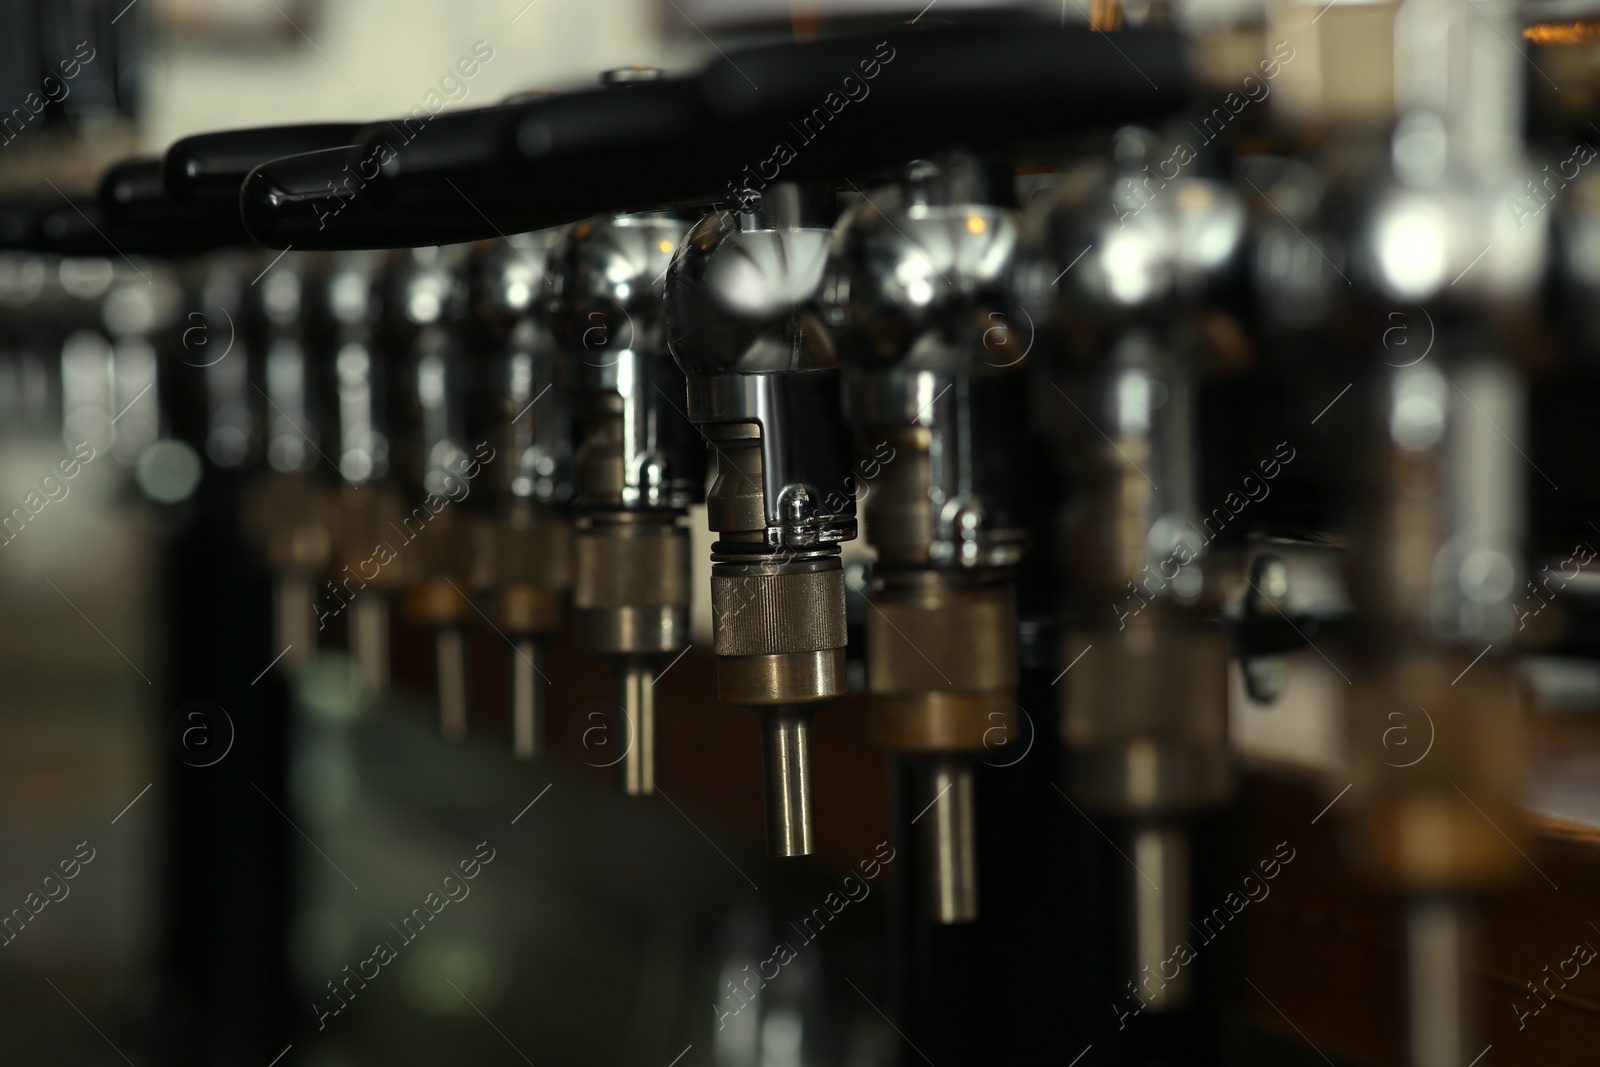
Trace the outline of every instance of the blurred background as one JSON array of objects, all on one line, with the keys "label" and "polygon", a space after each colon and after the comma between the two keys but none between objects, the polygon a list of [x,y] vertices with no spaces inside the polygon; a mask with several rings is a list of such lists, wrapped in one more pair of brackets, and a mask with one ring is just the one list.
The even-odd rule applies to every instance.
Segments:
[{"label": "blurred background", "polygon": [[[113,284],[111,264],[79,268],[82,277],[37,278],[38,262],[0,262],[6,327],[0,335],[0,499],[18,507],[85,434],[100,450],[0,553],[0,666],[8,741],[0,749],[0,900],[37,912],[0,954],[5,1062],[270,1064],[444,1063],[799,1063],[803,1029],[833,1063],[886,1063],[892,1030],[866,999],[822,974],[845,967],[874,1001],[883,998],[884,874],[809,947],[783,921],[804,917],[886,838],[888,779],[861,726],[840,715],[841,760],[819,766],[824,798],[863,811],[832,814],[826,858],[793,866],[764,856],[754,723],[714,703],[710,657],[695,650],[663,680],[662,796],[634,803],[613,794],[605,729],[588,716],[610,693],[602,671],[565,646],[553,658],[564,693],[551,718],[550,759],[531,767],[506,758],[503,721],[477,712],[505,705],[501,639],[484,626],[468,655],[485,657],[471,740],[446,746],[432,723],[429,637],[397,632],[396,695],[388,705],[360,706],[347,660],[335,652],[314,662],[295,693],[270,666],[268,577],[252,554],[196,508],[192,475],[163,475],[149,396],[121,412],[74,397],[45,348],[61,339],[30,336],[17,324],[48,293],[97,300]],[[114,3],[0,4],[0,100],[19,107],[59,59],[87,58],[59,104],[5,126],[0,188],[35,189],[92,173],[110,159],[212,129],[290,121],[337,120],[489,104],[517,91],[593,84],[599,70],[638,63],[686,68],[712,48],[671,5],[632,0],[393,4],[363,0],[118,0]],[[719,1022],[712,1006],[741,1007],[730,986],[786,936],[800,951],[758,1003]],[[461,862],[494,857],[413,944],[396,931]],[[203,699],[223,756],[205,768],[179,762],[184,705]],[[367,960],[381,941],[401,951],[343,1012],[318,1018],[340,1004],[329,988]],[[673,775],[680,755],[724,751],[725,778]],[[63,862],[92,855],[71,881],[42,883]],[[80,401],[93,410],[67,432],[60,416]],[[479,58],[476,77],[459,77],[458,59]],[[253,658],[225,653],[224,631]]]},{"label": "blurred background", "polygon": [[[613,787],[623,740],[609,679],[567,631],[549,651],[550,702],[543,760],[512,758],[507,638],[475,619],[466,637],[469,731],[465,739],[440,739],[432,632],[394,615],[390,695],[370,701],[344,649],[348,619],[315,635],[320,652],[294,673],[274,635],[273,575],[245,524],[248,443],[168,424],[226,375],[207,372],[260,340],[260,323],[217,315],[184,268],[0,253],[0,1063],[354,1067],[360,1063],[639,1065],[639,1067],[868,1067],[895,1064],[1341,1064],[1396,1061],[1404,1041],[1404,937],[1390,900],[1351,873],[1334,817],[1347,752],[1338,710],[1348,681],[1320,652],[1301,647],[1256,658],[1266,680],[1229,666],[1231,750],[1243,768],[1237,800],[1195,817],[1191,898],[1211,914],[1247,870],[1289,842],[1301,857],[1195,964],[1197,1003],[1125,1026],[1129,860],[1113,841],[1126,827],[1093,821],[1057,786],[1061,661],[1047,551],[1020,566],[1018,727],[978,756],[979,921],[940,927],[920,920],[918,836],[909,829],[926,808],[904,766],[869,743],[861,658],[866,537],[846,543],[851,693],[818,715],[811,730],[815,854],[772,860],[764,847],[762,772],[755,718],[717,703],[704,506],[690,509],[693,644],[656,679],[658,793],[635,799]],[[478,108],[515,94],[595,85],[599,72],[637,64],[688,71],[778,25],[804,37],[813,5],[797,0],[0,0],[0,195],[91,189],[108,165],[200,131]],[[1541,720],[1541,773],[1530,805],[1541,820],[1540,867],[1521,872],[1533,891],[1593,881],[1598,750],[1590,715]],[[1588,897],[1527,891],[1499,903],[1481,979],[1509,997],[1545,962],[1562,959]],[[1584,401],[1532,451],[1563,485],[1589,484]],[[269,304],[289,268],[275,254],[216,255],[211,274]],[[1564,661],[1544,666],[1546,711],[1600,706],[1600,668]],[[1050,544],[1061,485],[1049,462],[1029,470],[1034,544]],[[1600,1003],[1570,999],[1539,1040],[1581,1043],[1600,1026]],[[852,13],[868,24],[913,16],[922,4],[864,1]],[[1050,21],[1088,21],[1074,0],[1036,5]],[[335,485],[334,463],[316,455],[299,469]],[[1512,1027],[1499,1002],[1485,1027],[1497,1043]]]}]

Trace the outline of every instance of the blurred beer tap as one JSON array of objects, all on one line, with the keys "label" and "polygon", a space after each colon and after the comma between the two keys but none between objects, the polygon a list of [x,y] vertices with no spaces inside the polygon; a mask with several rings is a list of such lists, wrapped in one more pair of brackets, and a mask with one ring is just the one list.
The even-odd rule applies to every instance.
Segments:
[{"label": "blurred beer tap", "polygon": [[573,600],[580,646],[611,662],[618,684],[618,705],[625,722],[625,753],[619,762],[621,787],[629,796],[654,793],[654,683],[656,672],[689,646],[690,564],[686,509],[704,493],[705,449],[683,411],[686,379],[668,351],[663,320],[664,281],[672,256],[690,224],[676,212],[614,215],[575,224],[564,233],[552,255],[552,324],[565,347],[573,370],[573,406],[581,440],[574,462],[575,561]]},{"label": "blurred beer tap", "polygon": [[258,285],[262,373],[263,386],[256,386],[266,405],[263,455],[267,468],[251,491],[247,505],[248,523],[262,545],[275,575],[275,631],[285,667],[296,671],[314,656],[317,644],[316,588],[331,561],[338,514],[323,482],[313,474],[322,456],[315,379],[306,327],[307,287],[312,284],[312,261],[306,256],[288,253],[261,278]]},{"label": "blurred beer tap", "polygon": [[818,705],[845,693],[845,590],[839,543],[856,537],[855,495],[850,483],[850,441],[840,408],[840,376],[830,341],[817,316],[813,301],[822,283],[829,230],[838,212],[831,187],[777,183],[701,220],[691,231],[668,271],[666,305],[669,344],[689,380],[688,413],[717,455],[717,475],[707,499],[709,528],[719,536],[712,549],[711,595],[719,700],[754,711],[761,719],[768,849],[778,857],[810,854],[812,845],[807,723]]},{"label": "blurred beer tap", "polygon": [[[1511,881],[1524,862],[1516,846],[1526,762],[1524,692],[1513,671],[1518,603],[1524,589],[1527,453],[1525,362],[1541,359],[1540,300],[1552,211],[1523,219],[1507,209],[1537,178],[1521,146],[1522,57],[1498,38],[1517,35],[1512,5],[1496,2],[1465,7],[1440,0],[1403,0],[1394,19],[1395,114],[1386,149],[1379,137],[1367,172],[1353,176],[1331,198],[1326,229],[1350,232],[1352,274],[1350,326],[1424,312],[1432,345],[1398,360],[1383,349],[1359,368],[1349,420],[1363,446],[1346,488],[1355,528],[1350,581],[1359,626],[1352,627],[1350,709],[1355,853],[1381,883],[1405,896],[1410,1052],[1412,1067],[1467,1063],[1482,1053],[1474,985],[1476,899]],[[1427,758],[1397,766],[1382,741],[1396,714],[1417,720],[1419,711],[1439,727]]]},{"label": "blurred beer tap", "polygon": [[[14,435],[27,434],[60,438],[69,436],[63,424],[62,379],[59,361],[65,336],[90,312],[83,300],[66,292],[54,261],[33,253],[0,250],[0,335],[6,339],[0,350],[0,423],[8,440]],[[71,437],[65,444],[76,444],[83,438]],[[4,236],[5,224],[0,220],[0,237]]]},{"label": "blurred beer tap", "polygon": [[549,642],[564,620],[566,597],[572,582],[573,534],[569,508],[573,491],[571,438],[566,367],[542,314],[547,288],[547,261],[556,230],[482,243],[475,249],[470,266],[470,323],[477,378],[473,388],[483,427],[497,457],[479,490],[474,536],[473,589],[484,601],[488,619],[512,644],[512,745],[518,758],[534,759],[543,749],[549,680],[545,672]]},{"label": "blurred beer tap", "polygon": [[913,759],[927,912],[939,923],[969,922],[978,915],[973,769],[969,758],[991,730],[1011,728],[1016,705],[1016,611],[1012,580],[1026,540],[1016,510],[1016,465],[1007,462],[1013,431],[1025,419],[1024,360],[1031,339],[1005,320],[1005,283],[1019,236],[1010,168],[954,153],[911,165],[902,184],[864,197],[844,216],[834,234],[824,291],[828,321],[847,371],[849,416],[856,432],[863,476],[876,475],[865,497],[868,539],[876,551],[866,616],[868,685],[874,741]]},{"label": "blurred beer tap", "polygon": [[1063,428],[1063,468],[1076,471],[1079,496],[1067,518],[1062,558],[1068,616],[1060,679],[1068,791],[1089,811],[1127,824],[1134,980],[1147,1009],[1168,1010],[1188,1001],[1193,978],[1186,968],[1169,977],[1162,965],[1188,935],[1189,847],[1185,820],[1224,801],[1232,789],[1227,733],[1228,641],[1219,619],[1223,590],[1205,547],[1212,536],[1199,499],[1204,444],[1197,423],[1202,351],[1199,314],[1218,310],[1245,247],[1245,207],[1225,184],[1182,176],[1146,199],[1145,169],[1160,144],[1150,131],[1126,127],[1114,139],[1114,163],[1093,161],[1075,169],[1032,207],[1016,274],[1016,294],[1041,327],[1054,327],[1055,369],[1068,383],[1064,416],[1047,420]]},{"label": "blurred beer tap", "polygon": [[390,603],[403,587],[405,568],[382,565],[379,546],[392,542],[404,516],[400,494],[391,476],[392,388],[381,332],[383,309],[381,285],[383,258],[375,252],[356,251],[327,254],[320,280],[329,336],[319,375],[330,402],[327,422],[331,428],[337,467],[336,504],[339,516],[333,563],[327,585],[335,603],[348,605],[348,645],[365,691],[372,699],[386,694],[390,682]]},{"label": "blurred beer tap", "polygon": [[464,738],[467,728],[466,625],[475,613],[470,597],[472,522],[458,505],[469,495],[472,480],[494,453],[474,451],[468,440],[467,364],[459,331],[465,300],[466,245],[411,249],[395,254],[387,287],[391,304],[387,331],[403,377],[400,392],[405,413],[398,467],[404,513],[394,531],[398,539],[389,543],[405,577],[401,608],[411,620],[430,627],[435,633],[438,711],[442,736],[452,741]]},{"label": "blurred beer tap", "polygon": [[209,464],[224,470],[241,470],[259,459],[262,442],[261,398],[252,387],[252,338],[247,335],[253,256],[241,250],[219,251],[181,265],[189,310],[176,324],[178,358],[187,370],[183,377],[189,380],[179,403],[202,420],[195,426],[194,437]]}]

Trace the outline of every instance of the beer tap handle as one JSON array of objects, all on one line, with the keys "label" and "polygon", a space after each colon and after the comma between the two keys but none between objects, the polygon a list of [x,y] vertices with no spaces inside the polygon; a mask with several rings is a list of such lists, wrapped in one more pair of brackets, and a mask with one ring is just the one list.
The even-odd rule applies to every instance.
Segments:
[{"label": "beer tap handle", "polygon": [[358,132],[366,127],[356,123],[320,123],[237,129],[187,136],[170,145],[161,160],[160,182],[168,198],[177,205],[237,216],[240,186],[253,168],[275,158],[355,144]]}]

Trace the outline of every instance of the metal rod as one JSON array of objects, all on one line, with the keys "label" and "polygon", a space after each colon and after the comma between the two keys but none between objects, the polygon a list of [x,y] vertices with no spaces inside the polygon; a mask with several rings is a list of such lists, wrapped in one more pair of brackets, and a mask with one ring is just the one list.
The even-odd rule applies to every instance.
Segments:
[{"label": "metal rod", "polygon": [[519,759],[532,760],[542,755],[544,744],[544,731],[547,697],[544,673],[547,658],[546,641],[525,635],[516,641],[512,664],[512,697],[513,751]]},{"label": "metal rod", "polygon": [[275,591],[275,626],[278,650],[283,651],[283,666],[292,673],[297,672],[314,657],[316,649],[316,630],[312,624],[316,617],[314,583],[303,574],[283,573],[278,576]]},{"label": "metal rod", "polygon": [[1175,948],[1187,940],[1186,927],[1189,909],[1189,860],[1187,836],[1181,830],[1160,826],[1143,826],[1135,831],[1132,844],[1134,900],[1134,970],[1145,1006],[1152,1011],[1170,1010],[1188,1003],[1193,979],[1176,956]]},{"label": "metal rod", "polygon": [[638,660],[628,659],[618,671],[618,698],[624,729],[623,743],[626,747],[619,765],[622,791],[628,796],[649,796],[655,792],[654,719],[654,668]]},{"label": "metal rod", "polygon": [[813,851],[809,778],[809,763],[806,715],[789,712],[765,712],[761,715],[768,851],[772,855],[781,857],[808,855]]},{"label": "metal rod", "polygon": [[390,675],[389,628],[389,606],[387,598],[369,593],[355,599],[352,605],[350,646],[357,665],[363,689],[370,698],[381,698],[388,693]]},{"label": "metal rod", "polygon": [[1425,897],[1411,902],[1406,913],[1409,999],[1410,1057],[1411,1067],[1461,1067],[1480,1051],[1475,1046],[1474,1006],[1467,963],[1474,958],[1474,931],[1471,913],[1463,902],[1443,897]]},{"label": "metal rod", "polygon": [[454,626],[437,629],[436,634],[438,693],[441,735],[448,741],[458,741],[465,737],[467,726],[467,705],[464,631]]},{"label": "metal rod", "polygon": [[946,756],[922,760],[917,775],[917,814],[912,818],[921,837],[921,861],[928,915],[934,921],[945,925],[974,921],[979,913],[974,828],[974,791],[973,768],[967,758]]}]

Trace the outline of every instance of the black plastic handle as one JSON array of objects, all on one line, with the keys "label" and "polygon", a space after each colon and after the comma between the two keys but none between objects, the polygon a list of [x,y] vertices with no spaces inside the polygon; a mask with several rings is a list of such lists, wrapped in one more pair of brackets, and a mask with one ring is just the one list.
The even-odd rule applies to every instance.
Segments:
[{"label": "black plastic handle", "polygon": [[258,167],[240,193],[246,229],[258,241],[278,248],[333,249],[465,242],[554,226],[612,210],[644,210],[696,197],[712,189],[701,173],[725,171],[733,149],[709,137],[712,119],[700,102],[700,89],[691,78],[544,96],[528,103],[436,117],[427,125],[375,124],[365,143],[356,150],[305,154]]},{"label": "black plastic handle", "polygon": [[1161,117],[1179,109],[1192,98],[1195,86],[1181,38],[1167,31],[1127,30],[1110,37],[1094,30],[1027,24],[997,26],[901,26],[883,32],[750,49],[714,61],[699,78],[704,102],[720,128],[748,143],[767,143],[758,157],[744,161],[757,181],[778,170],[787,180],[838,179],[875,170],[956,145],[979,149],[1010,150],[1024,143]]},{"label": "black plastic handle", "polygon": [[66,256],[115,258],[139,256],[185,256],[213,250],[220,245],[214,231],[191,225],[161,228],[122,224],[106,218],[95,196],[41,201],[31,228],[30,250]]},{"label": "black plastic handle", "polygon": [[97,206],[105,224],[122,234],[124,239],[114,243],[133,245],[133,253],[168,254],[163,250],[171,248],[200,251],[249,242],[236,210],[204,212],[176,205],[166,195],[163,183],[163,161],[158,157],[125,161],[108,169],[98,189]]},{"label": "black plastic handle", "polygon": [[338,249],[463,242],[557,225],[598,214],[725,200],[745,187],[783,179],[834,182],[862,177],[953,146],[1006,152],[1041,141],[1172,113],[1190,99],[1193,87],[1180,38],[1160,31],[1127,31],[1112,41],[1096,31],[1024,24],[980,27],[898,27],[884,32],[746,50],[718,60],[697,77],[659,80],[547,97],[523,104],[372,126],[361,148],[290,157],[259,167],[240,193],[246,228],[255,239],[277,248]]},{"label": "black plastic handle", "polygon": [[54,193],[50,193],[47,200],[44,196],[21,195],[0,199],[0,250],[11,251],[38,251],[41,240],[39,225],[42,215],[49,206],[63,204],[62,198]]},{"label": "black plastic handle", "polygon": [[514,130],[514,154],[501,169],[502,179],[511,183],[540,226],[558,225],[602,212],[644,210],[691,201],[710,202],[717,187],[712,179],[754,148],[741,131],[722,129],[705,105],[698,78],[629,83],[551,100],[527,109]]},{"label": "black plastic handle", "polygon": [[403,248],[477,240],[495,236],[500,232],[468,203],[458,198],[443,198],[404,184],[382,202],[351,177],[350,148],[340,148],[277,159],[254,169],[240,190],[240,210],[245,229],[254,240],[269,247],[307,250]]},{"label": "black plastic handle", "polygon": [[[674,182],[674,152],[692,153],[709,121],[692,81],[642,82],[631,88],[544,95],[531,101],[421,119],[416,116],[368,126],[362,144],[349,150],[309,153],[262,165],[241,191],[241,207],[247,230],[258,241],[276,247],[334,249],[466,242],[557,225],[625,205],[651,208],[684,185]],[[535,168],[523,163],[524,153],[540,160]],[[528,188],[529,175],[537,175],[537,188]]]},{"label": "black plastic handle", "polygon": [[539,104],[506,104],[437,115],[417,114],[367,125],[362,130],[351,155],[352,168],[361,181],[374,183],[375,191],[381,198],[387,185],[404,173],[409,181],[432,181],[449,191],[444,179],[476,174],[499,165],[509,156],[511,135],[515,122],[526,110]]},{"label": "black plastic handle", "polygon": [[52,204],[42,204],[33,226],[33,250],[68,256],[97,256],[112,257],[118,255],[118,248],[105,233],[110,226],[101,213],[95,198],[79,197],[68,200],[64,198]]},{"label": "black plastic handle", "polygon": [[161,179],[168,197],[178,205],[202,209],[236,212],[240,187],[251,170],[263,163],[280,157],[353,144],[362,125],[355,123],[328,123],[249,128],[193,135],[175,141],[164,154]]},{"label": "black plastic handle", "polygon": [[[747,49],[712,61],[701,77],[707,107],[721,120],[732,122],[762,120],[798,122],[821,108],[829,113],[828,123],[866,113],[877,119],[896,115],[923,133],[934,130],[963,141],[998,131],[1002,136],[1072,131],[1117,120],[1165,114],[1189,100],[1195,86],[1181,37],[1162,30],[1128,29],[1111,36],[1085,28],[1029,24],[997,26],[898,26],[883,31]],[[951,117],[964,126],[951,129]]]}]

